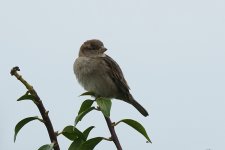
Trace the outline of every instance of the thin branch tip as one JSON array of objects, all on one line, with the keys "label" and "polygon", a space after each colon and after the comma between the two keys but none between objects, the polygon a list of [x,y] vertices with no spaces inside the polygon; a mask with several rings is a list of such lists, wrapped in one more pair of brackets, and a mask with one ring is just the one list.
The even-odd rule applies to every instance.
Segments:
[{"label": "thin branch tip", "polygon": [[10,72],[10,73],[12,76],[15,75],[16,72],[21,70],[20,69],[18,66],[16,66],[12,68]]}]

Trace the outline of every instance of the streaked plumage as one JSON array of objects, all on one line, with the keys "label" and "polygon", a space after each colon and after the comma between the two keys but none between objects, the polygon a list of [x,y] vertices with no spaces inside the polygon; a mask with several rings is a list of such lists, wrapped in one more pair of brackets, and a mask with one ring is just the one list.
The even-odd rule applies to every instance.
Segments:
[{"label": "streaked plumage", "polygon": [[83,43],[80,49],[79,53],[79,57],[75,60],[74,67],[74,72],[77,78],[79,83],[83,86],[85,90],[93,92],[98,96],[109,98],[114,98],[122,100],[134,106],[142,115],[147,116],[148,116],[148,112],[136,101],[130,93],[129,91],[130,89],[123,75],[122,71],[117,63],[110,57],[104,53],[107,49],[104,47],[103,43],[99,40],[93,39],[95,40],[89,40]]}]

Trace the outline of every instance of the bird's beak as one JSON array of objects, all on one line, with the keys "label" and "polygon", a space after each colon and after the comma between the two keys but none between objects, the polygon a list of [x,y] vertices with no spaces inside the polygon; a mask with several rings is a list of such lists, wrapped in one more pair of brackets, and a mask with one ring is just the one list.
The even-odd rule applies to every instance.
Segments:
[{"label": "bird's beak", "polygon": [[100,50],[103,54],[106,50],[107,52],[107,47],[106,49],[103,45],[100,49]]}]

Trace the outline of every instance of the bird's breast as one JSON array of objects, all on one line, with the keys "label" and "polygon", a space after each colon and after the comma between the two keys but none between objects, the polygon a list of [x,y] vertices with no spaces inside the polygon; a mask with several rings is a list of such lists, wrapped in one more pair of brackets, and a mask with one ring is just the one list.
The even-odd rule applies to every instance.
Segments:
[{"label": "bird's breast", "polygon": [[89,87],[91,83],[90,81],[93,75],[94,75],[95,69],[96,68],[95,63],[92,59],[85,57],[78,57],[75,62],[74,65],[74,72],[79,82],[82,86],[84,86],[85,89]]},{"label": "bird's breast", "polygon": [[117,92],[117,89],[114,83],[110,77],[109,76],[107,70],[107,66],[105,66],[104,62],[101,62],[104,60],[91,58],[85,57],[78,57],[75,62],[74,65],[74,72],[79,82],[84,88],[85,90],[95,92],[97,95],[105,97],[113,98]]}]

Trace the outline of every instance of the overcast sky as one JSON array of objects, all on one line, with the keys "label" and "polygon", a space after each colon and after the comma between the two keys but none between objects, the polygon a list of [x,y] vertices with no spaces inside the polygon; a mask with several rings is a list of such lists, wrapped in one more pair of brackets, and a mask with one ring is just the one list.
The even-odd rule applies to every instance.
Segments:
[{"label": "overcast sky", "polygon": [[[117,100],[113,101],[111,118],[114,122],[124,118],[132,118],[142,123],[151,137],[153,144],[147,144],[145,138],[123,123],[115,128],[124,150],[133,150],[137,149],[148,150],[220,150],[225,149],[225,13],[225,0],[143,0],[116,0],[110,1],[100,0],[0,0],[0,90],[0,113],[0,150],[7,150],[36,150],[42,145],[50,142],[44,125],[36,121],[25,126],[18,135],[16,143],[13,143],[14,128],[17,122],[26,117],[39,115],[37,108],[30,101],[16,102],[18,98],[26,92],[24,86],[9,74],[11,68],[17,65],[21,68],[21,75],[34,86],[45,106],[50,112],[50,117],[56,130],[61,130],[67,125],[72,124],[81,104],[85,97],[78,97],[84,90],[76,80],[72,69],[73,63],[78,54],[80,45],[86,40],[96,38],[102,40],[108,49],[107,54],[116,60],[120,65],[131,88],[131,93],[148,111],[150,116],[146,118],[139,114],[132,106]],[[92,111],[77,127],[82,130],[92,125],[97,127],[91,132],[90,137],[101,136],[109,137],[109,131],[101,113]],[[105,141],[96,146],[97,150],[116,150],[114,144]],[[60,136],[59,141],[62,150],[66,150],[71,142]]]}]

